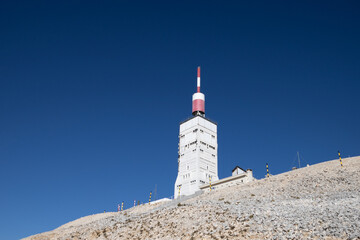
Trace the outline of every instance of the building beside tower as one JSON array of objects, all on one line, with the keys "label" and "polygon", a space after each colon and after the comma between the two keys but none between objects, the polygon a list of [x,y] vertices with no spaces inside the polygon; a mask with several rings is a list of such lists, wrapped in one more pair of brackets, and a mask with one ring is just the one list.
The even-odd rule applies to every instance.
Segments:
[{"label": "building beside tower", "polygon": [[246,183],[254,180],[251,169],[245,170],[237,166],[234,169],[231,177],[226,178],[219,180],[218,173],[218,153],[217,130],[217,124],[205,117],[205,95],[200,92],[200,67],[197,68],[197,92],[192,95],[192,117],[180,124],[178,151],[178,173],[174,188],[174,199],[186,195],[191,195],[200,190],[204,191],[212,189],[219,188]]},{"label": "building beside tower", "polygon": [[233,169],[232,174],[232,176],[221,179],[217,181],[211,182],[211,185],[209,184],[205,184],[200,186],[200,189],[205,192],[209,192],[211,187],[211,189],[219,189],[228,187],[236,185],[239,185],[250,182],[254,180],[253,174],[251,169],[249,169],[245,170],[237,166]]},{"label": "building beside tower", "polygon": [[193,94],[192,101],[192,117],[180,124],[178,155],[178,175],[175,183],[174,196],[176,198],[180,195],[190,195],[200,190],[201,185],[207,184],[211,181],[215,181],[219,180],[218,175],[217,124],[205,117],[205,98],[204,94],[200,92],[200,67],[198,67],[197,78],[197,92]]}]

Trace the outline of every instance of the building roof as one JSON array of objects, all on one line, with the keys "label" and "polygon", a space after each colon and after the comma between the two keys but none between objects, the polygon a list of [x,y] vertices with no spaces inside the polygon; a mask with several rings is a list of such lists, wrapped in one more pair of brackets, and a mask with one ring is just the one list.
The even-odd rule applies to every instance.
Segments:
[{"label": "building roof", "polygon": [[218,124],[214,121],[206,117],[199,115],[195,115],[197,116],[192,116],[185,120],[181,122],[180,121],[180,125],[196,117],[200,117],[207,120],[216,125]]},{"label": "building roof", "polygon": [[245,172],[247,171],[242,168],[238,166],[237,166],[231,171],[233,172],[238,168]]}]

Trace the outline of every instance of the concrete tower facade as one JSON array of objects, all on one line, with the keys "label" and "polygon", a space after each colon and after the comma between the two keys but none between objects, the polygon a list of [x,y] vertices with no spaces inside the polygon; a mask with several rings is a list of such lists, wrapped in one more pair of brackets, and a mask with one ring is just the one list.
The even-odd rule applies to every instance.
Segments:
[{"label": "concrete tower facade", "polygon": [[197,91],[193,96],[192,112],[193,117],[185,121],[180,124],[179,138],[178,173],[174,188],[174,198],[184,195],[190,195],[200,190],[200,186],[218,180],[217,141],[217,124],[205,118],[205,96],[200,91],[200,67],[198,67],[197,86]]}]

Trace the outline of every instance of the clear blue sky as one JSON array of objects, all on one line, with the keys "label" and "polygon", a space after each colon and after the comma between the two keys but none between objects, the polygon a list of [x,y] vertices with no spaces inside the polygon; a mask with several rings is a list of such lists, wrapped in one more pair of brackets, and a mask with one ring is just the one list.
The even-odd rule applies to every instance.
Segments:
[{"label": "clear blue sky", "polygon": [[338,149],[345,156],[360,155],[360,82],[360,3],[355,1],[159,1],[1,1],[0,6],[0,211],[0,239],[16,239],[55,228],[69,221],[105,210],[116,211],[117,204],[124,200],[126,208],[132,205],[134,199],[146,202],[157,184],[157,198],[172,196],[177,172],[177,151],[179,123],[191,115],[191,97],[196,89],[196,66],[202,67],[202,91],[206,96],[206,115],[218,123],[219,165],[219,178],[228,177],[235,165],[253,169],[255,177],[262,178],[265,174],[265,162],[269,163],[271,173],[276,174],[287,171],[296,164],[296,152],[300,151],[303,165],[337,158]]}]

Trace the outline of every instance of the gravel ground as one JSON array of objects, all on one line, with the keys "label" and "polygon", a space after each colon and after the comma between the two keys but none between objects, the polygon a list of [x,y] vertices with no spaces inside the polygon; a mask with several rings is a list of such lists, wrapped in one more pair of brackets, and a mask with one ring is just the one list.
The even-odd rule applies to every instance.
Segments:
[{"label": "gravel ground", "polygon": [[360,157],[342,159],[345,166],[341,168],[338,160],[330,161],[299,169],[249,183],[217,190],[208,193],[200,194],[167,203],[159,204],[138,206],[119,213],[104,213],[85,217],[66,224],[52,231],[28,237],[27,240],[68,239],[186,239],[349,239],[360,239]]}]

